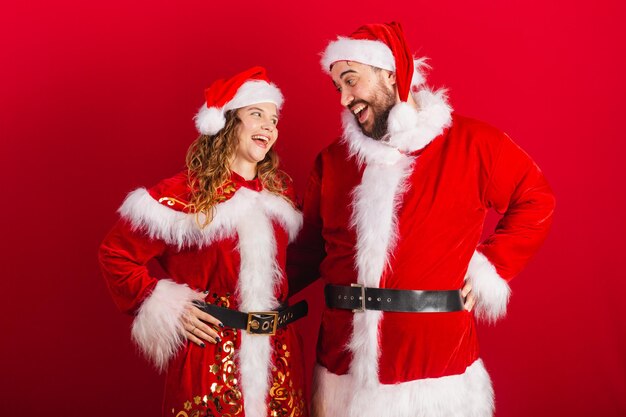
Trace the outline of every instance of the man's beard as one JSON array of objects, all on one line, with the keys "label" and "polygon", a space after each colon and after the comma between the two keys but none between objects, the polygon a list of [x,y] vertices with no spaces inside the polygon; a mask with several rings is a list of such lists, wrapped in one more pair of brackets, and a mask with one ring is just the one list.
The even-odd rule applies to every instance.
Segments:
[{"label": "man's beard", "polygon": [[359,124],[359,126],[364,134],[376,140],[380,140],[384,138],[387,133],[388,127],[388,117],[391,110],[395,104],[395,92],[391,89],[385,89],[384,85],[380,85],[369,102],[362,101],[368,106],[374,117],[373,125],[371,131],[366,131],[363,126]]}]

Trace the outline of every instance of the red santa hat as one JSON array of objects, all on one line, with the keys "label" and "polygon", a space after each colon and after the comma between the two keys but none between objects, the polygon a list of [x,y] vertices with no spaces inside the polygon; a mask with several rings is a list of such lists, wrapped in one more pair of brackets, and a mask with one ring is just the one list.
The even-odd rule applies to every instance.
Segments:
[{"label": "red santa hat", "polygon": [[425,65],[423,59],[414,60],[407,43],[401,25],[395,21],[387,24],[369,24],[362,26],[348,37],[338,37],[336,41],[331,41],[322,55],[321,63],[324,71],[329,74],[333,63],[340,61],[353,61],[391,71],[396,73],[396,80],[400,99],[406,103],[410,89],[415,88],[424,83],[425,79],[421,70]]},{"label": "red santa hat", "polygon": [[283,102],[283,97],[279,89],[269,81],[265,68],[259,66],[255,66],[228,79],[218,79],[210,87],[205,90],[205,103],[199,110],[194,119],[197,130],[203,135],[214,135],[225,127],[225,112],[258,103],[274,103],[279,111]]}]

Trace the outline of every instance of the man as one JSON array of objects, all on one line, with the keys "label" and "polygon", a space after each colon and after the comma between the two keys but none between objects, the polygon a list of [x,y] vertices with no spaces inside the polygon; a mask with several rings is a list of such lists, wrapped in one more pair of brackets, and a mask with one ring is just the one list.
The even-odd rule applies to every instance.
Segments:
[{"label": "man", "polygon": [[[494,321],[505,314],[510,290],[507,282],[520,271],[545,238],[551,222],[554,205],[553,195],[539,168],[507,135],[481,122],[454,115],[442,91],[432,91],[424,85],[424,60],[413,60],[399,23],[364,25],[349,37],[330,42],[321,61],[340,94],[343,107],[343,137],[319,153],[307,187],[303,209],[304,229],[291,253],[290,279],[295,290],[319,277],[325,280],[326,303],[319,335],[313,399],[313,416],[331,417],[488,416],[493,415],[493,391],[489,377],[479,356],[474,316]],[[479,245],[485,214],[492,207],[503,216],[494,233]]]}]

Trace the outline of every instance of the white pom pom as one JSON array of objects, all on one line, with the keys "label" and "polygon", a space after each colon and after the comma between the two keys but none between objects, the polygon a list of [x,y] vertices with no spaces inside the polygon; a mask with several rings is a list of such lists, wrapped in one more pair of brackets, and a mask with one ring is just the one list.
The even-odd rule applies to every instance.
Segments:
[{"label": "white pom pom", "polygon": [[418,106],[417,110],[406,102],[397,103],[392,109],[388,117],[388,131],[390,135],[389,144],[402,151],[411,152],[422,148],[439,135],[451,122],[451,109],[446,100],[445,91],[441,90],[434,92],[424,88],[412,94]]},{"label": "white pom pom", "polygon": [[409,104],[405,102],[400,102],[393,106],[388,117],[388,132],[393,135],[414,129],[419,119],[418,111]]},{"label": "white pom pom", "polygon": [[223,109],[214,107],[208,108],[204,104],[194,118],[196,127],[201,134],[208,135],[213,135],[219,132],[224,127],[226,122]]}]

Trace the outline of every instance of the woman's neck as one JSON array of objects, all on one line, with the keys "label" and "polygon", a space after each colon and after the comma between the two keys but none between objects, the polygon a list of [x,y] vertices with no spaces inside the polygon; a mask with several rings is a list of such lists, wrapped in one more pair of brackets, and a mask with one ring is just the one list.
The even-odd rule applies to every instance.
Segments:
[{"label": "woman's neck", "polygon": [[244,161],[240,161],[234,160],[230,165],[230,169],[248,181],[254,179],[257,175],[257,165],[255,162],[254,164]]}]

